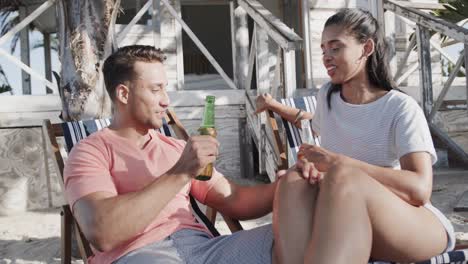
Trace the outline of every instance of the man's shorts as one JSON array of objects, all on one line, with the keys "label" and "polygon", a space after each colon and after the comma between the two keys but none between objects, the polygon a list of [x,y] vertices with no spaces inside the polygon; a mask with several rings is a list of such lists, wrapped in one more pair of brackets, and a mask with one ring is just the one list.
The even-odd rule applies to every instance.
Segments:
[{"label": "man's shorts", "polygon": [[213,238],[210,237],[204,232],[188,229],[183,229],[178,231],[161,241],[153,243],[128,253],[114,262],[114,264],[125,264],[129,263],[148,264],[162,263],[167,264],[185,263],[190,264],[208,264],[212,263],[235,264],[268,264],[272,263],[273,234],[271,224],[248,230],[240,231],[230,235],[225,235]]}]

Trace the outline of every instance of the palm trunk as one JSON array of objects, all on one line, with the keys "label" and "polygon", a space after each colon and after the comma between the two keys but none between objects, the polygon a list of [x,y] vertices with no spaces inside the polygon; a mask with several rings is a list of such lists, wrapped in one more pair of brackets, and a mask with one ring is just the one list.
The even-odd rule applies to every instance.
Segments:
[{"label": "palm trunk", "polygon": [[111,106],[109,97],[105,89],[100,72],[101,65],[109,51],[109,28],[114,22],[117,9],[120,4],[120,0],[60,0],[57,4],[58,19],[59,55],[62,66],[59,87],[63,107],[62,116],[63,120],[78,120],[111,116]]}]

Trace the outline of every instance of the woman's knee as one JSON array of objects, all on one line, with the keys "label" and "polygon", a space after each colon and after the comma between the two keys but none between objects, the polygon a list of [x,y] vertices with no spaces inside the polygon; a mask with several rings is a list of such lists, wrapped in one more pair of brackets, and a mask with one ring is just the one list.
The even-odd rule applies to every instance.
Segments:
[{"label": "woman's knee", "polygon": [[363,188],[365,185],[365,177],[369,177],[362,170],[355,168],[347,166],[338,165],[331,168],[325,175],[323,181],[320,185],[321,189],[325,189],[329,192],[335,195],[340,194],[349,194],[362,193],[365,188]]},{"label": "woman's knee", "polygon": [[288,170],[287,173],[282,176],[279,180],[276,191],[276,195],[284,197],[285,196],[292,196],[296,197],[299,195],[304,195],[309,196],[316,191],[317,187],[316,185],[312,185],[306,180],[302,177],[298,171],[292,170]]}]

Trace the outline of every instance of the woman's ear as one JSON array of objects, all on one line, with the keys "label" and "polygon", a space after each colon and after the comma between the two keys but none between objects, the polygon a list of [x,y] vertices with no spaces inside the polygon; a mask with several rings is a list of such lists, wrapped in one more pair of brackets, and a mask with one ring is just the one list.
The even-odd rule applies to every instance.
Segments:
[{"label": "woman's ear", "polygon": [[366,40],[364,44],[363,56],[367,57],[366,58],[371,56],[374,53],[375,49],[375,43],[373,39],[370,38]]},{"label": "woman's ear", "polygon": [[122,84],[118,84],[115,90],[116,96],[115,94],[116,101],[117,101],[123,104],[127,104],[128,102],[129,93],[129,89],[126,85]]}]

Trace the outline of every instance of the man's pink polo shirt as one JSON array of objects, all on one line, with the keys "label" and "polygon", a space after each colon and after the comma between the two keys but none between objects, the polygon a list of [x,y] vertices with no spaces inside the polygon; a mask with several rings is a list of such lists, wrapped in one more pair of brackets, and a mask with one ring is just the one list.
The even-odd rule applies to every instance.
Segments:
[{"label": "man's pink polo shirt", "polygon": [[[186,142],[167,137],[155,131],[150,132],[151,138],[149,142],[143,149],[139,148],[132,142],[125,138],[118,136],[108,128],[104,128],[79,142],[72,150],[67,161],[64,172],[64,179],[67,199],[72,209],[76,201],[85,196],[95,192],[106,192],[115,195],[120,195],[140,190],[168,171],[178,161]],[[207,193],[215,183],[223,176],[216,171],[212,179],[206,182],[194,180],[181,189],[156,218],[140,233],[128,241],[108,252],[100,252],[93,249],[95,255],[90,259],[90,263],[110,263],[129,252],[146,245],[163,239],[169,235],[183,228],[202,230],[209,233],[203,225],[197,223],[191,212],[189,197],[190,192],[199,202],[204,203]]]}]

